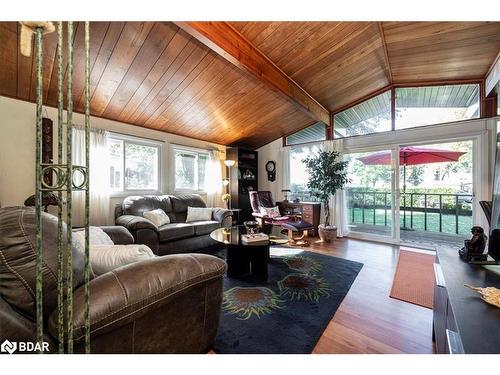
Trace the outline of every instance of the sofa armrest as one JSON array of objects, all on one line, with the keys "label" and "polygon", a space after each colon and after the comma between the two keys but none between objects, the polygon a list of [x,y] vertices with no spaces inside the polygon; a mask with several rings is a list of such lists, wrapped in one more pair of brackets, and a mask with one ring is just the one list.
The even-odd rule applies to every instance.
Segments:
[{"label": "sofa armrest", "polygon": [[119,245],[126,245],[134,243],[134,238],[130,232],[123,226],[101,226],[100,228],[110,237],[114,244]]},{"label": "sofa armrest", "polygon": [[229,226],[231,225],[233,212],[227,209],[221,208],[213,208],[212,213],[212,219],[219,222],[219,223],[228,224],[222,226]]},{"label": "sofa armrest", "polygon": [[141,229],[151,229],[157,232],[157,228],[152,222],[147,219],[143,217],[131,215],[123,215],[115,219],[115,224],[123,226],[130,231],[135,231]]},{"label": "sofa armrest", "polygon": [[[124,266],[93,279],[90,283],[90,318],[92,341],[102,334],[106,341],[106,333],[116,330],[144,317],[159,329],[163,320],[178,319],[172,316],[156,316],[156,310],[167,304],[176,304],[181,295],[188,293],[196,287],[206,284],[215,279],[221,279],[226,269],[225,262],[213,256],[202,254],[180,254],[154,258]],[[81,343],[84,339],[85,329],[84,325],[85,319],[84,286],[75,290],[73,298],[74,310],[74,336],[75,344]],[[48,330],[52,336],[57,337],[57,310],[50,315]],[[188,311],[188,306],[175,306],[184,313],[183,308]],[[201,304],[210,302],[210,298],[198,302]],[[134,335],[141,335],[141,332],[134,332]]]}]

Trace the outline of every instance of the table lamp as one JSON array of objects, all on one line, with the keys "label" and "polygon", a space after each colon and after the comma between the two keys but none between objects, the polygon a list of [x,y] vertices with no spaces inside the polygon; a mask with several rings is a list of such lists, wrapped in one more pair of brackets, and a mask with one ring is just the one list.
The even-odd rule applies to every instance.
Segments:
[{"label": "table lamp", "polygon": [[288,194],[292,191],[289,189],[283,189],[281,190],[284,195],[284,199],[283,200],[284,202],[288,202]]}]

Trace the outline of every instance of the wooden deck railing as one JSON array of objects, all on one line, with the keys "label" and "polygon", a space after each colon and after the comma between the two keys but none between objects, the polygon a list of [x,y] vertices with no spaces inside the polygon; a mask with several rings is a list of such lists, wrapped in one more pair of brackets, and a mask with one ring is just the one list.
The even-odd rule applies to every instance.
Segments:
[{"label": "wooden deck railing", "polygon": [[[429,221],[429,214],[438,214],[438,228],[431,228],[435,231],[444,232],[443,227],[443,218],[447,216],[453,216],[454,228],[454,234],[465,234],[460,232],[460,216],[472,217],[472,194],[431,193],[423,193],[411,192],[409,193],[401,194],[400,203],[400,210],[401,224],[403,229],[415,229],[414,222],[414,214],[418,212],[424,214],[423,225],[423,230],[428,231],[431,224]],[[349,214],[349,219],[352,224],[356,223],[388,226],[390,220],[392,203],[391,192],[369,191],[357,191],[348,189],[347,194]],[[377,210],[383,210],[383,222],[377,222]],[[361,209],[361,216],[359,219],[356,214],[356,209]]]}]

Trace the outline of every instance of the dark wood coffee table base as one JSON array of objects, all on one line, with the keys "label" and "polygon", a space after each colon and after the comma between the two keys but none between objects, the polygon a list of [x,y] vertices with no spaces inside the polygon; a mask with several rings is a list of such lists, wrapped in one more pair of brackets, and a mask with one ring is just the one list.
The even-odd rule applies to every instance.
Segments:
[{"label": "dark wood coffee table base", "polygon": [[227,276],[232,278],[244,276],[250,274],[252,274],[259,279],[263,281],[267,281],[268,275],[268,268],[267,266],[270,255],[270,249],[269,245],[256,246],[256,245],[249,246],[241,245],[227,245],[227,252],[226,259],[228,267]]}]

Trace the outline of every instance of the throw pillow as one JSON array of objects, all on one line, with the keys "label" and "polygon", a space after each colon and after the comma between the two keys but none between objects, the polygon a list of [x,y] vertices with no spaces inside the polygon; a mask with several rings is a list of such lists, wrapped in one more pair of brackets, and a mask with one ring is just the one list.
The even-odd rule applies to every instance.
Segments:
[{"label": "throw pillow", "polygon": [[212,219],[212,208],[188,207],[187,212],[186,223],[190,222],[203,221],[208,221]]},{"label": "throw pillow", "polygon": [[260,207],[260,213],[267,216],[271,218],[276,218],[281,216],[278,206],[274,206],[276,207]]},{"label": "throw pillow", "polygon": [[[89,229],[89,245],[112,245],[114,244],[110,237],[99,227],[91,226]],[[85,230],[78,230],[73,232],[72,236],[81,248],[85,249]]]},{"label": "throw pillow", "polygon": [[167,214],[161,209],[157,209],[150,211],[146,211],[143,213],[143,217],[149,220],[157,227],[170,223],[170,220]]},{"label": "throw pillow", "polygon": [[94,245],[90,247],[90,251],[89,258],[92,270],[98,276],[122,266],[156,257],[148,246],[140,244],[134,244],[132,245]]}]

